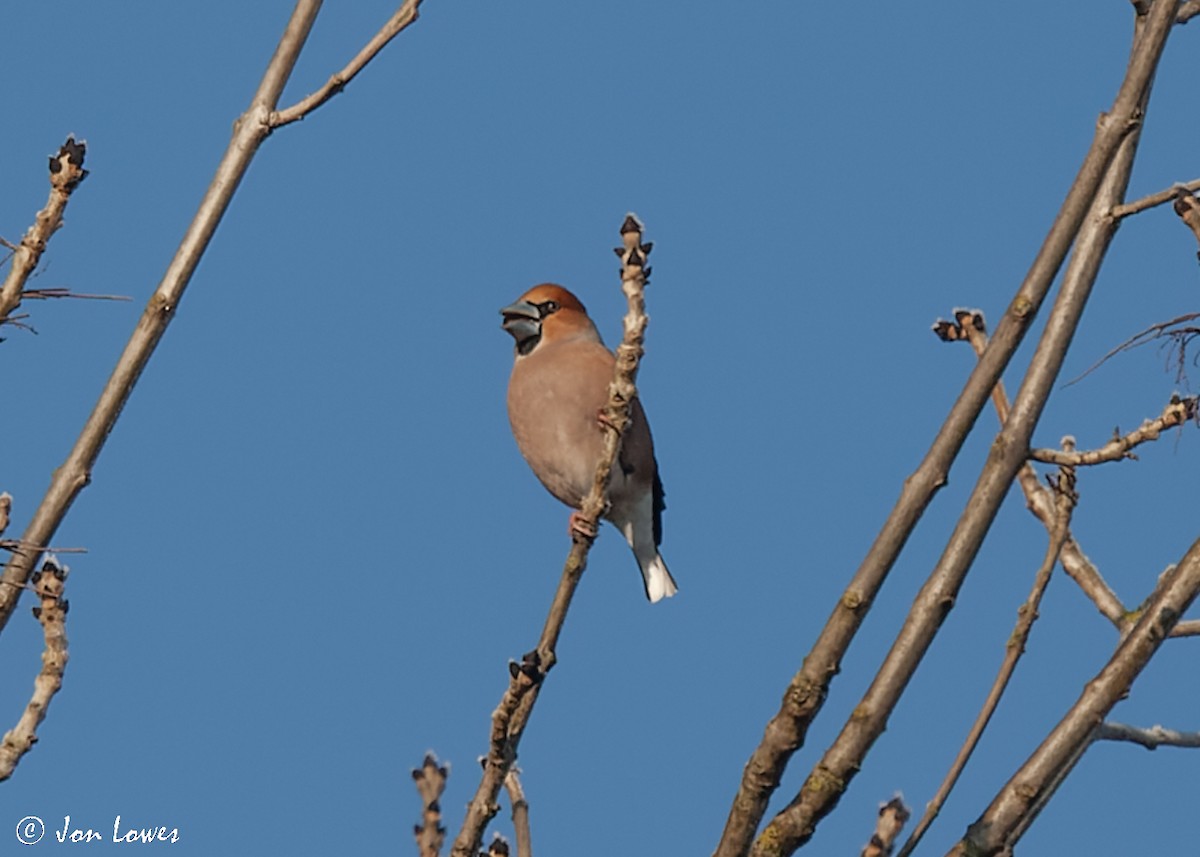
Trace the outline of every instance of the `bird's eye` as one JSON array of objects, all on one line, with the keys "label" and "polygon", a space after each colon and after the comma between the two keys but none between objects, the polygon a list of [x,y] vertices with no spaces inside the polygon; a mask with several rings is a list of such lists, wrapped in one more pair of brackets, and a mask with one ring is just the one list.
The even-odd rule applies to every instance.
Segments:
[{"label": "bird's eye", "polygon": [[542,303],[540,306],[543,317],[559,310],[560,306],[557,301],[552,300]]}]

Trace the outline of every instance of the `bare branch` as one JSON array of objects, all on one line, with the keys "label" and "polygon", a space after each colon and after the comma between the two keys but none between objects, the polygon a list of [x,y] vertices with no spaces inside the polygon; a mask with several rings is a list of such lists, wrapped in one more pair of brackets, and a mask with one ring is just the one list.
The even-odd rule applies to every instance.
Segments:
[{"label": "bare branch", "polygon": [[1149,750],[1154,750],[1161,746],[1170,746],[1188,748],[1200,748],[1200,732],[1187,733],[1165,728],[1160,725],[1144,728],[1116,722],[1106,721],[1099,726],[1094,735],[1095,740],[1125,741],[1138,744]]},{"label": "bare branch", "polygon": [[[139,378],[170,323],[197,266],[259,146],[272,130],[270,119],[321,6],[320,0],[299,0],[248,109],[237,119],[232,137],[214,177],[162,281],[151,298],[66,461],[56,469],[51,483],[21,541],[36,546],[49,543],[74,499],[90,481],[91,470]],[[6,625],[37,557],[17,554],[8,562],[0,579],[0,631]]]},{"label": "bare branch", "polygon": [[517,857],[532,857],[531,833],[529,818],[529,807],[519,777],[519,771],[515,767],[508,772],[505,778],[504,785],[509,796],[517,848]]},{"label": "bare branch", "polygon": [[1174,200],[1173,210],[1189,228],[1200,243],[1200,201],[1190,192],[1183,188],[1177,188]]},{"label": "bare branch", "polygon": [[12,497],[7,491],[0,493],[0,535],[2,535],[8,525],[10,516],[12,501]]},{"label": "bare branch", "polygon": [[[1110,111],[1099,119],[1093,142],[1055,219],[1026,276],[1001,321],[991,346],[976,366],[920,466],[903,484],[900,497],[807,657],[785,691],[779,709],[766,726],[764,737],[747,762],[714,857],[739,857],[746,854],[791,755],[803,744],[807,729],[821,707],[831,681],[874,598],[935,492],[947,482],[949,470],[985,403],[1033,321],[1069,251],[1109,174],[1127,175],[1127,168],[1109,170],[1120,149],[1124,163],[1132,159],[1131,137],[1136,139],[1149,90],[1171,23],[1157,4],[1134,43],[1127,71]],[[852,752],[832,769],[814,771],[811,809],[788,814],[756,848],[760,855],[789,853],[809,838],[817,820],[831,809],[854,771],[858,754]],[[1116,221],[1099,224],[1093,216],[1085,241],[1085,260],[1101,256]],[[994,493],[1002,496],[1022,461],[1008,461],[996,474]],[[1117,181],[1121,193],[1105,195],[1104,212],[1120,201],[1125,182]],[[978,520],[989,527],[992,515],[984,513]],[[1050,325],[1061,334],[1062,317]],[[969,562],[975,553],[968,549],[961,556]],[[1095,275],[1080,277],[1078,270],[1073,278],[1080,283]],[[1075,322],[1066,322],[1067,337]],[[1044,397],[1035,395],[1026,406]],[[1045,377],[1057,375],[1056,366]]]},{"label": "bare branch", "polygon": [[1189,182],[1179,184],[1131,202],[1114,206],[1110,211],[1109,216],[1115,219],[1121,219],[1170,202],[1175,199],[1180,189],[1191,191],[1200,190],[1200,179],[1195,179]]},{"label": "bare branch", "polygon": [[1136,624],[1121,641],[1109,661],[1095,678],[1087,684],[1081,696],[1032,755],[1002,789],[985,812],[968,830],[966,835],[950,853],[958,857],[992,855],[1015,844],[1018,829],[1032,808],[1038,805],[1035,800],[1070,761],[1090,742],[1095,727],[1128,692],[1134,681],[1162,644],[1179,618],[1200,592],[1200,543],[1198,539],[1176,566],[1163,575]]},{"label": "bare branch", "polygon": [[[1126,625],[1127,609],[1069,533],[1060,556],[1060,562],[1067,573],[1093,602],[1102,614],[1120,630]],[[1040,480],[1034,468],[1027,462],[1018,472],[1017,478],[1025,495],[1028,508],[1044,525],[1048,531],[1052,531],[1056,520],[1055,505],[1050,491]],[[958,311],[956,316],[960,334],[941,337],[948,341],[967,340],[977,355],[982,355],[987,346],[986,326],[982,313],[975,311]],[[993,393],[993,400],[1001,425],[1007,417],[1009,406],[1003,383],[999,382]],[[961,318],[962,313],[969,313],[969,318]],[[934,331],[941,325],[950,323],[939,322]]]},{"label": "bare branch", "polygon": [[1045,463],[1074,466],[1092,465],[1136,457],[1130,450],[1144,443],[1157,440],[1164,430],[1177,427],[1197,418],[1198,397],[1180,398],[1177,394],[1164,409],[1160,416],[1152,420],[1147,420],[1137,429],[1125,435],[1114,434],[1113,439],[1099,449],[1081,452],[1045,449],[1031,449],[1029,455],[1031,459]]},{"label": "bare branch", "polygon": [[997,675],[979,713],[950,768],[922,817],[899,853],[899,857],[907,857],[915,848],[928,828],[936,818],[977,746],[1007,687],[1024,652],[1033,624],[1037,620],[1040,603],[1069,534],[1071,514],[1079,498],[1075,490],[1075,474],[1072,468],[1064,466],[1052,484],[1055,495],[1056,513],[1044,559],[1036,573],[1030,594],[1019,609],[1017,623],[1007,642],[1005,656]]},{"label": "bare branch", "polygon": [[28,289],[23,291],[22,299],[48,299],[65,298],[118,301],[130,301],[132,297],[117,295],[93,294],[73,292],[64,287],[48,287],[50,288]]},{"label": "bare branch", "polygon": [[0,325],[7,323],[11,314],[20,304],[25,283],[37,266],[52,235],[63,225],[63,214],[72,193],[87,176],[88,171],[82,168],[87,147],[83,141],[76,142],[73,136],[69,136],[56,155],[49,159],[51,191],[46,205],[37,215],[33,224],[14,250],[8,275],[0,289]]},{"label": "bare branch", "polygon": [[438,857],[444,840],[446,831],[441,822],[440,800],[445,788],[449,773],[449,765],[439,765],[435,755],[427,752],[421,768],[412,770],[412,776],[422,801],[422,822],[414,827],[414,832],[420,857]]},{"label": "bare branch", "polygon": [[284,110],[273,112],[268,119],[269,126],[274,129],[302,119],[342,91],[373,58],[397,35],[417,20],[421,0],[406,0],[381,29],[343,69],[331,76],[324,86],[298,103]]},{"label": "bare branch", "polygon": [[[1152,325],[1113,348],[1078,376],[1067,382],[1064,386],[1071,386],[1089,375],[1110,359],[1120,353],[1143,345],[1151,341],[1165,336],[1173,338],[1196,335],[1200,331],[1197,327],[1186,326],[1187,322],[1200,318],[1200,313],[1188,313],[1172,319]],[[1183,356],[1181,348],[1179,360],[1182,364]]]},{"label": "bare branch", "polygon": [[[1004,426],[992,445],[988,459],[947,545],[916,599],[877,675],[835,741],[812,770],[797,796],[771,821],[755,841],[751,854],[762,857],[791,854],[811,837],[818,822],[831,812],[858,770],[938,632],[1016,476],[1024,464],[1031,437],[1054,384],[1118,222],[1103,215],[1121,199],[1127,187],[1152,77],[1173,21],[1174,5],[1156,4],[1145,19],[1140,19],[1128,70],[1112,111],[1100,118],[1095,141],[1076,184],[1077,188],[1105,139],[1114,140],[1114,156],[1103,160],[1086,205],[1087,217],[1081,215],[1072,253],[1054,306]],[[978,373],[1001,344],[1000,330],[974,370]],[[984,396],[990,394],[998,377],[992,377]]]},{"label": "bare branch", "polygon": [[64,624],[69,604],[62,596],[69,568],[59,565],[52,556],[47,556],[41,571],[32,576],[32,588],[41,601],[40,606],[33,608],[33,614],[42,625],[45,646],[42,658],[42,668],[34,683],[34,692],[16,726],[0,739],[0,782],[9,778],[22,757],[31,749],[38,739],[36,732],[47,713],[54,696],[61,688],[66,665],[69,658],[68,645]]},{"label": "bare branch", "polygon": [[1187,0],[1187,2],[1182,3],[1177,13],[1176,20],[1177,24],[1185,24],[1192,18],[1200,14],[1200,0]]},{"label": "bare branch", "polygon": [[999,853],[1002,857],[1013,857],[1013,846],[1024,835],[1069,776],[1092,743],[1089,736],[1074,749],[1066,755],[1062,763],[1048,779],[1043,789],[1031,800],[1028,810],[1017,822],[1006,846],[1002,847]]},{"label": "bare branch", "polygon": [[1189,620],[1179,622],[1172,630],[1171,637],[1200,636],[1200,620]]},{"label": "bare branch", "polygon": [[18,539],[0,539],[0,549],[16,553],[40,553],[44,552],[63,553],[86,553],[88,549],[80,547],[67,547],[29,544]]},{"label": "bare branch", "polygon": [[887,857],[891,854],[896,840],[911,815],[909,808],[905,805],[901,796],[897,795],[880,807],[875,830],[870,840],[861,853],[861,857]]},{"label": "bare branch", "polygon": [[[488,754],[484,764],[484,775],[451,851],[452,857],[476,857],[487,825],[499,810],[497,795],[516,760],[518,746],[546,675],[556,662],[556,647],[573,596],[582,575],[591,545],[589,540],[578,538],[571,548],[537,648],[525,655],[521,664],[510,663],[510,684],[493,714]],[[622,225],[622,289],[629,305],[624,320],[624,339],[616,351],[616,363],[603,423],[608,427],[603,453],[596,467],[592,487],[582,504],[580,515],[595,531],[605,506],[609,478],[630,416],[630,406],[636,395],[636,380],[648,318],[645,312],[644,290],[651,270],[646,264],[651,245],[642,243],[643,225],[631,214]]]}]

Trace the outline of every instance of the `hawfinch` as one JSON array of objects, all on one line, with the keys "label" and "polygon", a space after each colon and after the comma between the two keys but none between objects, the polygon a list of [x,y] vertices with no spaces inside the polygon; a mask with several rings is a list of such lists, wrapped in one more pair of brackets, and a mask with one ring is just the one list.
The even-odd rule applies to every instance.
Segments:
[{"label": "hawfinch", "polygon": [[[581,302],[564,287],[544,283],[529,290],[517,302],[502,309],[502,327],[515,339],[515,361],[508,388],[507,405],[511,426],[520,451],[541,483],[559,500],[578,511],[590,489],[605,440],[599,414],[607,403],[609,383],[613,380],[615,357],[605,346]],[[657,469],[650,430],[639,400],[632,401],[631,417],[612,471],[605,517],[623,533],[640,567],[648,600],[655,602],[674,595],[678,589],[659,552],[664,493]],[[572,532],[587,532],[574,512],[571,517]]]}]

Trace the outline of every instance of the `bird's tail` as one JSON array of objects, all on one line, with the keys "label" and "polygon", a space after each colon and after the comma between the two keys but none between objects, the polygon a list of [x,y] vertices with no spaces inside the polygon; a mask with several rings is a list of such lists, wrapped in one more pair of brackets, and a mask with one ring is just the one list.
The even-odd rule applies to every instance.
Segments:
[{"label": "bird's tail", "polygon": [[666,597],[674,596],[678,590],[677,586],[660,554],[656,549],[649,559],[637,556],[644,582],[645,590],[647,597],[651,603],[655,603]]}]

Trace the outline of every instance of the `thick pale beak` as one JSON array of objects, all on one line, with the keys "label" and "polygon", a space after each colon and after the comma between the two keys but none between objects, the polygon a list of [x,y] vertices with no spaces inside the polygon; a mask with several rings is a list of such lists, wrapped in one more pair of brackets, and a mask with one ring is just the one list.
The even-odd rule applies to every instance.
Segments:
[{"label": "thick pale beak", "polygon": [[538,307],[526,301],[520,301],[500,309],[503,319],[501,327],[512,335],[520,352],[525,353],[532,348],[541,334],[541,314]]}]

